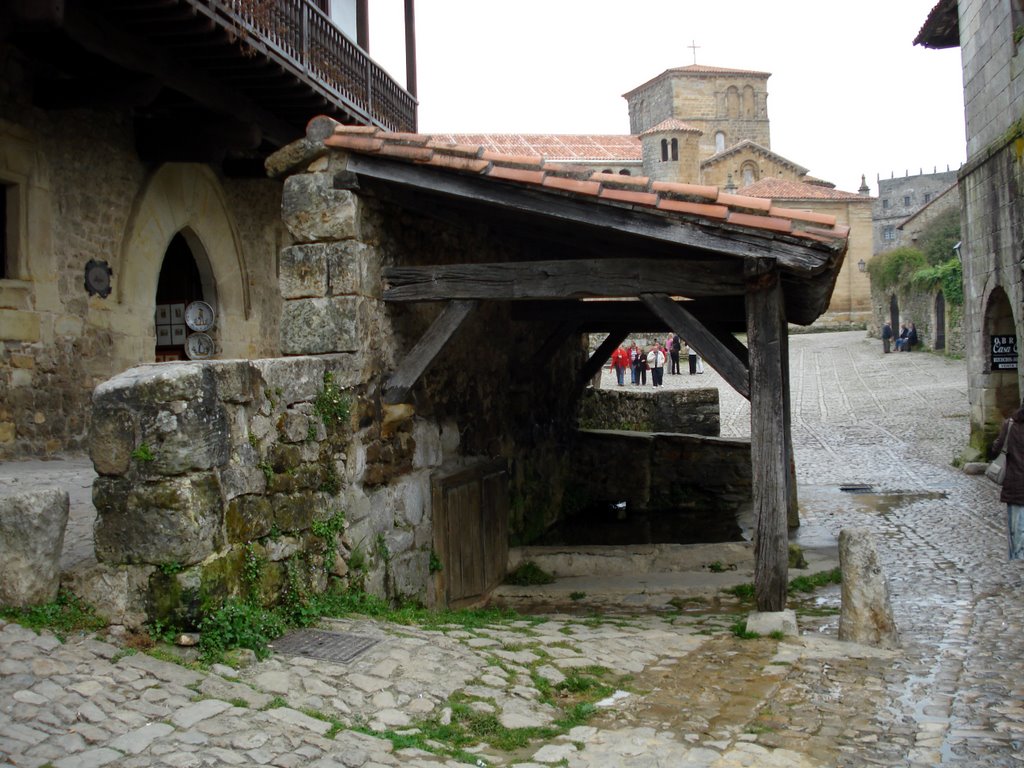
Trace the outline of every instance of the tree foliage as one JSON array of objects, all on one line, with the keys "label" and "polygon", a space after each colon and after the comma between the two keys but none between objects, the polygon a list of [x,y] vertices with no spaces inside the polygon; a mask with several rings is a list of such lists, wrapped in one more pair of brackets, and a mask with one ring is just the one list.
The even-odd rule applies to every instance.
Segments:
[{"label": "tree foliage", "polygon": [[960,223],[959,210],[952,209],[937,216],[923,228],[917,239],[918,247],[905,246],[878,254],[871,260],[868,269],[873,284],[884,290],[911,287],[922,290],[941,289],[947,301],[955,305],[963,305],[962,263],[952,247],[960,241]]}]

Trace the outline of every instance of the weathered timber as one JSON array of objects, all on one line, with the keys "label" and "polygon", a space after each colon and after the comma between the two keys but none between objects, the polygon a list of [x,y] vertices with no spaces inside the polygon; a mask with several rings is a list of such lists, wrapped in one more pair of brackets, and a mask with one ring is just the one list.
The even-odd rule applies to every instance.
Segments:
[{"label": "weathered timber", "polygon": [[755,596],[758,610],[764,612],[780,611],[785,608],[788,576],[788,543],[787,528],[789,457],[786,447],[785,432],[786,389],[788,385],[782,358],[786,328],[781,289],[776,271],[752,276],[747,296],[748,345],[750,357],[751,450],[755,523]]},{"label": "weathered timber", "polygon": [[[510,305],[511,318],[519,322],[539,322],[552,323],[572,319],[580,333],[607,333],[614,328],[627,325],[635,333],[660,333],[668,330],[667,324],[644,303],[637,299],[616,299],[606,301],[570,299],[561,301],[551,300],[530,300],[515,302]],[[692,300],[682,299],[677,302],[723,342],[746,364],[747,356],[746,347],[731,334],[746,332],[745,301],[743,296],[723,296]]]},{"label": "weathered timber", "polygon": [[452,301],[445,308],[402,361],[398,368],[389,378],[384,389],[382,400],[385,404],[395,404],[404,402],[413,386],[458,328],[477,305],[476,301]]},{"label": "weathered timber", "polygon": [[[787,525],[791,530],[800,526],[797,483],[792,435],[791,388],[786,386],[783,393],[784,397],[783,411],[784,419],[784,438],[786,454],[787,472]],[[790,381],[789,350],[789,338],[788,331],[781,333],[780,341],[782,372],[782,379],[785,383]]]},{"label": "weathered timber", "polygon": [[824,244],[815,246],[782,237],[758,234],[727,226],[704,227],[697,221],[683,221],[669,214],[603,202],[595,206],[593,199],[583,201],[514,185],[496,184],[493,180],[452,173],[438,173],[433,169],[361,154],[351,154],[348,163],[349,170],[360,175],[468,201],[475,205],[485,204],[542,218],[557,219],[599,229],[605,229],[706,251],[728,257],[772,258],[784,269],[807,275],[818,274],[830,265],[836,249]]},{"label": "weathered timber", "polygon": [[566,319],[558,325],[532,355],[531,367],[546,364],[567,339],[578,330],[578,323],[572,319]]},{"label": "weathered timber", "polygon": [[664,294],[645,293],[640,295],[640,299],[665,322],[667,326],[684,339],[739,393],[749,399],[750,395],[749,371],[733,351],[682,306]]},{"label": "weathered timber", "polygon": [[388,286],[383,293],[385,301],[422,301],[456,299],[507,300],[634,296],[655,291],[687,296],[743,294],[742,267],[735,261],[707,261],[610,258],[543,261],[440,265],[417,267],[394,267],[385,270],[384,276]]},{"label": "weathered timber", "polygon": [[609,359],[612,353],[629,335],[629,330],[620,329],[609,334],[583,366],[577,379],[574,395],[577,400],[587,385]]}]

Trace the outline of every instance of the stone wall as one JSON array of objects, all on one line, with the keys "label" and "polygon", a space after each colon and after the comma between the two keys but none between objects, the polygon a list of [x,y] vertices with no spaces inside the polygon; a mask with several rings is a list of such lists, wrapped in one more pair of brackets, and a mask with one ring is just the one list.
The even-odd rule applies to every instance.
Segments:
[{"label": "stone wall", "polygon": [[[937,316],[935,307],[938,290],[927,291],[910,288],[902,288],[895,294],[899,308],[899,323],[915,323],[919,336],[920,346],[916,349],[935,350]],[[953,356],[963,356],[966,349],[963,307],[945,301],[945,344],[944,353]],[[894,294],[890,291],[882,291],[872,285],[871,295],[872,305],[872,318],[867,330],[870,336],[880,339],[882,325],[891,319],[890,313],[891,299]],[[893,334],[898,335],[900,328],[896,326]]]},{"label": "stone wall", "polygon": [[[598,524],[591,516],[602,507],[618,505],[627,527],[631,518],[642,517],[645,525],[669,529],[672,525],[659,523],[659,519],[676,515],[699,515],[702,530],[686,530],[687,541],[719,541],[738,537],[740,531],[739,514],[752,499],[752,475],[749,440],[690,435],[599,430],[588,430],[579,432],[573,453],[572,507],[585,518],[584,524],[592,527]],[[608,471],[609,460],[614,462],[614,471]],[[572,523],[571,509],[566,522]]]},{"label": "stone wall", "polygon": [[[442,460],[440,431],[420,422],[405,424],[386,440],[358,428],[373,418],[371,405],[359,393],[360,370],[350,354],[285,359],[151,365],[132,369],[102,384],[95,392],[90,452],[99,477],[94,486],[96,555],[101,564],[71,575],[71,587],[103,608],[119,601],[97,599],[112,581],[134,585],[113,621],[134,626],[150,620],[181,627],[194,626],[204,611],[231,597],[250,598],[254,592],[268,605],[301,591],[322,591],[331,575],[383,595],[401,594],[427,601],[430,548],[429,474]],[[381,486],[380,456],[387,452],[394,471],[387,487]]]},{"label": "stone wall", "polygon": [[[13,245],[0,276],[0,460],[85,449],[90,395],[95,385],[128,368],[154,360],[156,341],[154,322],[155,288],[168,244],[177,232],[187,233],[210,277],[204,292],[220,315],[216,331],[217,357],[264,357],[277,354],[277,328],[280,306],[275,279],[277,250],[285,237],[279,214],[280,183],[271,179],[227,179],[210,166],[182,163],[153,167],[136,156],[131,112],[115,109],[44,111],[30,105],[30,87],[9,48],[0,48],[0,181],[16,214],[8,217],[6,226]],[[91,260],[106,262],[111,270],[111,293],[105,297],[89,294],[84,285],[85,266]]]},{"label": "stone wall", "polygon": [[720,435],[720,414],[718,389],[713,388],[650,392],[590,389],[582,397],[579,408],[579,426],[584,429],[623,430],[645,432],[660,432],[716,436]]}]

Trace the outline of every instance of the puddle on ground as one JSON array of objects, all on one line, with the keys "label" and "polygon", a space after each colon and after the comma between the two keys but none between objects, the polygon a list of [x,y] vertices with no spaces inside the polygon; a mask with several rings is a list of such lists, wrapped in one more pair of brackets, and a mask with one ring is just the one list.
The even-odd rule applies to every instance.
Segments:
[{"label": "puddle on ground", "polygon": [[897,492],[871,493],[858,493],[851,495],[854,502],[863,509],[883,515],[889,514],[898,508],[921,501],[946,499],[947,495],[945,491],[917,492]]}]

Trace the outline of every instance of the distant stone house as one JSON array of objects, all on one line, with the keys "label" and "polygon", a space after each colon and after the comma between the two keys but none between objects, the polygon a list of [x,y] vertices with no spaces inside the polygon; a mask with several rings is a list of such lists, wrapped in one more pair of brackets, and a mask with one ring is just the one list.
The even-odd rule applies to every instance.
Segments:
[{"label": "distant stone house", "polygon": [[905,240],[902,223],[945,193],[957,181],[957,170],[927,174],[923,173],[877,180],[878,195],[874,202],[872,217],[874,238],[873,253],[879,253],[896,247],[912,244]]},{"label": "distant stone house", "polygon": [[702,184],[727,192],[762,198],[786,207],[796,207],[834,217],[851,228],[846,264],[837,281],[829,311],[818,321],[819,325],[865,324],[871,316],[869,279],[860,265],[871,259],[871,206],[874,201],[863,187],[857,194],[834,189],[836,185],[810,177],[806,168],[772,151],[767,106],[767,83],[770,73],[697,65],[670,69],[627,93],[631,135],[467,134],[438,134],[436,140],[480,144],[494,151],[511,152],[600,171],[642,176],[656,181]]},{"label": "distant stone house", "polygon": [[1024,77],[1021,73],[1021,29],[1024,24],[1024,8],[1020,3],[998,0],[942,0],[933,7],[914,42],[929,48],[961,47],[967,134],[967,161],[958,174],[962,236],[960,252],[963,265],[965,354],[967,363],[972,447],[986,449],[1004,420],[1019,407],[1023,390],[1017,355],[1019,341],[1024,335],[1024,274],[1022,270],[1024,247],[1019,233],[1024,231],[1024,202],[1021,195],[1024,172],[1021,149],[1024,138],[1020,115],[1024,114]]}]

